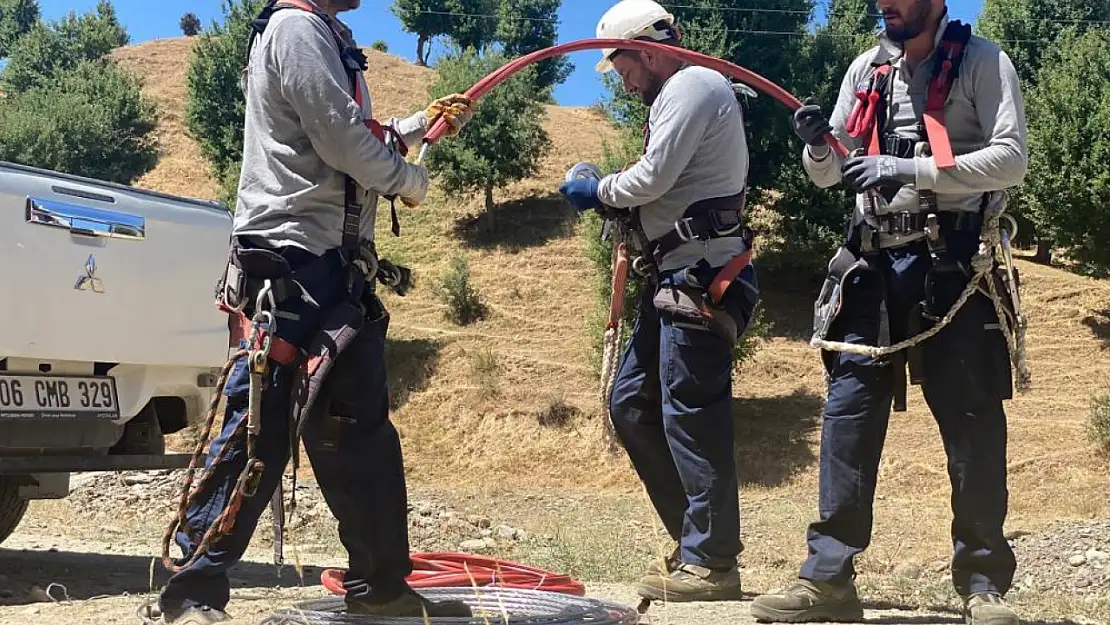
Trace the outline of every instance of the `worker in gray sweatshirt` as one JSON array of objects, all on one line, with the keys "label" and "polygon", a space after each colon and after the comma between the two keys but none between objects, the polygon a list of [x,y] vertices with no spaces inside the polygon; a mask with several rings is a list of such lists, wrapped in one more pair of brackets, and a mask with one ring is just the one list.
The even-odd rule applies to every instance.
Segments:
[{"label": "worker in gray sweatshirt", "polygon": [[[1021,184],[1027,168],[1026,125],[1018,76],[1010,59],[996,44],[971,34],[970,26],[949,19],[944,0],[880,0],[886,27],[877,46],[857,57],[846,73],[829,122],[817,105],[802,106],[794,116],[796,132],[804,140],[803,165],[815,184],[827,188],[842,182],[858,194],[846,243],[829,264],[829,276],[816,307],[816,337],[830,341],[889,346],[925,331],[944,318],[972,277],[971,260],[980,248],[984,211],[1000,207],[1005,189]],[[917,346],[880,359],[839,350],[822,352],[829,382],[820,449],[819,518],[808,527],[808,554],[797,581],[782,593],[756,598],[750,612],[762,621],[860,621],[864,613],[854,585],[854,560],[871,542],[875,487],[891,407],[905,410],[905,375],[918,384],[936,421],[947,455],[952,494],[952,583],[963,600],[966,622],[976,625],[1018,625],[1018,618],[1003,598],[1011,585],[1017,562],[1003,532],[1008,496],[1006,480],[1006,418],[1002,402],[1013,394],[1008,346],[991,299],[975,292],[947,326]],[[824,136],[829,131],[853,153],[846,159],[832,151]]]},{"label": "worker in gray sweatshirt", "polygon": [[[735,342],[746,331],[759,297],[755,270],[749,261],[751,238],[742,223],[749,159],[742,108],[731,82],[719,72],[685,63],[659,51],[603,50],[600,71],[616,70],[628,92],[637,95],[650,107],[642,156],[623,171],[597,179],[581,178],[565,183],[560,190],[580,210],[602,207],[639,232],[641,267],[651,267],[630,340],[620,363],[608,405],[613,425],[667,531],[678,546],[642,576],[637,589],[644,598],[672,601],[739,600],[742,596],[737,560],[741,551],[738,491],[733,444],[732,372]],[[623,0],[605,12],[596,30],[599,38],[644,39],[677,46],[679,39],[673,16],[653,0]]]},{"label": "worker in gray sweatshirt", "polygon": [[408,536],[406,489],[399,436],[389,418],[387,380],[383,353],[389,316],[373,288],[382,275],[373,243],[378,196],[386,196],[415,207],[425,196],[429,182],[426,169],[406,162],[404,155],[440,117],[450,123],[449,136],[456,134],[473,115],[470,99],[456,93],[407,118],[376,122],[363,72],[368,62],[337,13],[358,7],[359,0],[269,0],[252,26],[243,83],[246,98],[242,164],[228,266],[217,291],[220,305],[229,315],[232,349],[251,349],[251,357],[237,356],[225,384],[226,407],[221,431],[208,450],[209,472],[174,536],[182,554],[157,600],[139,609],[146,623],[203,625],[228,620],[229,569],[241,559],[266,504],[277,490],[287,464],[302,442],[324,497],[338,521],[338,534],[350,558],[344,581],[346,611],[353,614],[415,617],[470,616],[463,602],[432,602],[417,594],[405,580],[412,570]]}]

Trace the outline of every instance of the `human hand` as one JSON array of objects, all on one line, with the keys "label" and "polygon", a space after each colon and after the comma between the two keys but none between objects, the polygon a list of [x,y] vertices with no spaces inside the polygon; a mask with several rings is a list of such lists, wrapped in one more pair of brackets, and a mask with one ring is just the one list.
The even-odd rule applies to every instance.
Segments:
[{"label": "human hand", "polygon": [[818,105],[814,104],[805,104],[796,110],[793,116],[793,127],[796,134],[811,147],[829,146],[824,136],[832,131],[832,127]]},{"label": "human hand", "polygon": [[850,158],[843,164],[842,173],[844,182],[858,194],[877,186],[887,186],[900,187],[905,184],[913,183],[916,179],[916,166],[913,159],[895,157],[887,155],[875,155]]},{"label": "human hand", "polygon": [[472,118],[474,114],[474,100],[463,94],[456,93],[435,100],[427,107],[425,112],[430,126],[441,116],[446,120],[450,127],[446,134],[450,136],[457,136],[461,130]]},{"label": "human hand", "polygon": [[600,203],[598,195],[599,180],[592,178],[578,178],[562,183],[559,187],[559,192],[564,195],[579,212],[583,212],[592,208],[600,208]]}]

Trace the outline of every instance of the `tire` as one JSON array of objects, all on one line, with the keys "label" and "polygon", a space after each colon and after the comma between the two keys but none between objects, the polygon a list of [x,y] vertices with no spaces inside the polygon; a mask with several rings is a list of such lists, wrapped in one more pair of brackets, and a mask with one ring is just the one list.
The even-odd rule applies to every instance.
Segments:
[{"label": "tire", "polygon": [[29,500],[19,498],[19,485],[12,476],[0,476],[0,543],[7,539],[16,529],[28,509]]}]

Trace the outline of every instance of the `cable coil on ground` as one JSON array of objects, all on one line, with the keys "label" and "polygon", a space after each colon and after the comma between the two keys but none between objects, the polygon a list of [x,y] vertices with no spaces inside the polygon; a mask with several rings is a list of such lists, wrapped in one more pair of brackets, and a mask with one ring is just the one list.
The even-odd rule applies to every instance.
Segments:
[{"label": "cable coil on ground", "polygon": [[543,591],[493,587],[469,588],[431,588],[418,591],[431,601],[457,600],[467,603],[474,614],[470,617],[440,617],[425,619],[421,617],[390,617],[346,614],[343,597],[334,597],[300,603],[274,613],[259,625],[424,625],[429,622],[441,625],[572,625],[588,623],[592,625],[633,625],[639,621],[639,615],[633,608],[597,599],[576,597],[561,593]]}]

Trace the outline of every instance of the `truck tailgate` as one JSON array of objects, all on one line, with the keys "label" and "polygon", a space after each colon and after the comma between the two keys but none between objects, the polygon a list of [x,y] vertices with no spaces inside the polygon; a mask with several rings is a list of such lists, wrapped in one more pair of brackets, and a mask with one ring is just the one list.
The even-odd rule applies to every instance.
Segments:
[{"label": "truck tailgate", "polygon": [[227,317],[214,308],[214,286],[225,262],[232,217],[221,206],[5,163],[0,170],[0,358],[8,357],[166,365],[220,366],[227,357]]}]

